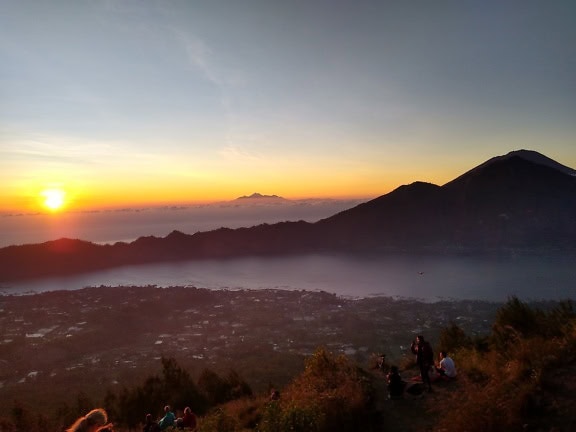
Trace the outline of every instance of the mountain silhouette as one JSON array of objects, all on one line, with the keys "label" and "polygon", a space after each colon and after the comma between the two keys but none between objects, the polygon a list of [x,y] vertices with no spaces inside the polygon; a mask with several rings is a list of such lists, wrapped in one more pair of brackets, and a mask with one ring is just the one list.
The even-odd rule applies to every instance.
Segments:
[{"label": "mountain silhouette", "polygon": [[532,151],[516,151],[502,157],[493,158],[442,186],[418,182],[398,188],[390,193],[324,220],[318,223],[335,242],[341,246],[353,249],[364,249],[368,247],[377,250],[395,249],[410,250],[492,250],[498,248],[570,248],[576,238],[576,180],[575,171]]},{"label": "mountain silhouette", "polygon": [[272,199],[276,199],[283,200],[285,199],[281,197],[276,195],[263,195],[259,193],[256,192],[248,196],[241,196],[235,199],[238,200],[253,200]]},{"label": "mountain silhouette", "polygon": [[465,253],[517,250],[553,252],[574,250],[576,242],[576,171],[533,151],[519,150],[489,160],[442,186],[421,182],[401,186],[387,194],[314,223],[302,221],[260,225],[248,228],[230,229],[225,228],[191,235],[175,231],[163,238],[142,237],[131,243],[118,243],[111,245],[98,245],[80,240],[62,239],[39,244],[0,248],[0,282],[92,271],[122,265],[208,258],[220,258],[253,255],[271,255],[328,252],[363,253],[400,252],[411,253]]}]

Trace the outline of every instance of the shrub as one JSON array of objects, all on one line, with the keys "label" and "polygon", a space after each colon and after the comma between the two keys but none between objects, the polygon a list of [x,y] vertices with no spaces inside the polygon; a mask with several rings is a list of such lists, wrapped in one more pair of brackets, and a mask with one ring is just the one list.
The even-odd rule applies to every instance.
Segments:
[{"label": "shrub", "polygon": [[226,381],[209,368],[203,370],[198,379],[198,387],[203,396],[204,396],[210,405],[214,406],[226,402],[228,399],[228,387]]},{"label": "shrub", "polygon": [[495,321],[492,328],[492,341],[496,348],[500,350],[507,350],[509,346],[520,338],[525,337],[531,337],[538,334],[544,321],[544,316],[540,310],[532,308],[514,296],[508,299],[507,303],[498,310],[496,314]]},{"label": "shrub", "polygon": [[325,430],[322,425],[325,423],[324,416],[317,405],[304,406],[293,401],[282,406],[277,401],[268,403],[265,409],[263,417],[257,428],[257,432],[315,432]]},{"label": "shrub", "polygon": [[206,408],[206,402],[198,390],[196,385],[187,371],[180,367],[173,358],[162,358],[162,376],[149,376],[142,385],[131,388],[124,388],[117,397],[111,391],[106,395],[105,406],[120,419],[120,423],[130,428],[134,428],[142,422],[146,414],[150,413],[155,417],[159,417],[162,407],[167,404],[177,407],[194,406],[195,412],[202,413]]},{"label": "shrub", "polygon": [[372,399],[372,389],[367,375],[357,367],[352,365],[344,355],[337,356],[319,348],[311,357],[306,360],[305,369],[301,375],[295,378],[283,393],[279,403],[272,403],[265,412],[259,430],[275,430],[282,431],[286,430],[329,431],[335,430],[344,431],[361,430],[371,417],[369,403]]},{"label": "shrub", "polygon": [[205,368],[198,379],[198,387],[201,393],[211,406],[215,406],[233,400],[252,395],[252,391],[250,387],[240,376],[236,371],[231,370],[225,378],[223,378],[210,369]]},{"label": "shrub", "polygon": [[220,408],[216,408],[200,419],[196,432],[235,432],[240,430],[240,429],[235,420],[230,416],[226,414],[224,410]]},{"label": "shrub", "polygon": [[222,407],[228,416],[233,417],[241,429],[248,429],[253,430],[261,420],[262,416],[262,408],[265,404],[265,398],[259,398],[245,397],[239,399],[233,400],[227,403]]},{"label": "shrub", "polygon": [[[541,402],[542,389],[547,386],[546,374],[575,360],[573,356],[576,342],[576,323],[571,308],[562,305],[547,312],[529,306],[513,298],[498,311],[491,338],[493,342],[492,349],[487,352],[481,352],[473,348],[463,349],[458,352],[459,371],[459,387],[455,392],[447,396],[446,404],[452,408],[446,411],[439,421],[438,430],[460,430],[470,432],[486,432],[506,430],[522,430],[523,425],[535,422],[541,415],[544,408]],[[554,326],[559,320],[563,322],[561,326]]]},{"label": "shrub", "polygon": [[445,351],[449,353],[454,353],[457,349],[470,347],[472,343],[471,339],[466,335],[463,329],[453,322],[451,322],[449,326],[441,330],[439,338],[439,347],[438,351]]}]

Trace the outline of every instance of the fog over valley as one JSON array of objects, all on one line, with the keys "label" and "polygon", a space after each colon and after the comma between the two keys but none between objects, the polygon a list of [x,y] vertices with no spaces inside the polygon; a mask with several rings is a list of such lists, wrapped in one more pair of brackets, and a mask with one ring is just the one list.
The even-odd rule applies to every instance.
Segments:
[{"label": "fog over valley", "polygon": [[92,286],[150,286],[166,287],[181,286],[208,288],[214,290],[263,289],[302,290],[331,293],[348,298],[366,298],[382,296],[417,299],[432,302],[443,300],[470,300],[505,301],[508,296],[514,295],[525,300],[559,300],[574,297],[574,284],[576,269],[573,265],[573,257],[552,256],[546,257],[515,254],[496,256],[453,256],[392,254],[384,255],[307,254],[296,256],[264,257],[249,257],[215,260],[196,260],[121,267],[76,275],[0,283],[0,294],[14,294],[37,293],[56,290],[75,290]]},{"label": "fog over valley", "polygon": [[158,207],[124,208],[96,211],[28,214],[0,213],[0,247],[14,245],[40,243],[61,238],[75,238],[97,243],[113,243],[119,241],[129,242],[143,236],[152,236],[163,237],[175,230],[190,234],[200,231],[208,231],[223,227],[230,228],[250,227],[259,224],[301,220],[312,222],[331,216],[365,201],[360,199],[341,200],[335,199],[317,199],[291,200],[264,195],[255,198],[251,196],[230,201],[207,204],[175,205]]}]

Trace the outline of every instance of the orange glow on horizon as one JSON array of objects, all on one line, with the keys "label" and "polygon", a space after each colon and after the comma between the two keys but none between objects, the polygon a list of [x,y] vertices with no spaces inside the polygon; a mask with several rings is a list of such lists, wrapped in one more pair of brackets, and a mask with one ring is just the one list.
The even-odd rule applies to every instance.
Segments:
[{"label": "orange glow on horizon", "polygon": [[239,197],[259,193],[263,195],[276,195],[289,200],[318,199],[372,199],[389,192],[392,189],[377,188],[362,194],[346,188],[335,190],[323,190],[316,188],[307,191],[299,189],[283,191],[290,188],[284,188],[267,185],[266,187],[252,186],[237,188],[207,191],[203,194],[191,192],[175,191],[171,194],[152,191],[143,192],[139,190],[135,191],[130,188],[122,189],[90,192],[86,190],[73,193],[59,188],[47,188],[33,195],[13,197],[10,201],[10,206],[3,206],[0,211],[33,213],[45,211],[52,213],[83,211],[94,211],[124,208],[137,208],[179,205],[202,205],[228,201],[232,201]]},{"label": "orange glow on horizon", "polygon": [[98,179],[98,181],[68,179],[61,181],[48,183],[22,184],[19,188],[15,188],[0,201],[0,212],[27,213],[48,212],[54,214],[65,212],[94,211],[124,208],[137,208],[186,205],[202,205],[221,202],[232,201],[239,197],[259,193],[263,195],[276,195],[289,200],[318,199],[328,199],[343,200],[352,199],[369,200],[385,194],[404,183],[396,173],[380,174],[376,177],[364,174],[342,174],[336,177],[316,171],[315,173],[303,172],[287,181],[279,175],[259,175],[255,178],[238,176],[233,179],[229,177],[182,179],[144,178],[135,176],[119,180],[112,176],[108,179]]}]

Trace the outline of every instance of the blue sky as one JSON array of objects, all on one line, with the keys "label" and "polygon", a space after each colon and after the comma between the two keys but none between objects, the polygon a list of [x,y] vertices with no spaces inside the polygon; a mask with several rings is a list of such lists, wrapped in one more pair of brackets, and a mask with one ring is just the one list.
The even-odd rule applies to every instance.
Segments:
[{"label": "blue sky", "polygon": [[0,1],[0,180],[4,186],[0,196],[3,209],[31,207],[45,188],[62,188],[77,207],[95,207],[123,203],[182,202],[228,199],[258,191],[292,198],[315,197],[375,197],[416,179],[442,184],[489,158],[522,148],[539,151],[566,165],[576,168],[576,2],[572,1],[222,1]]}]

